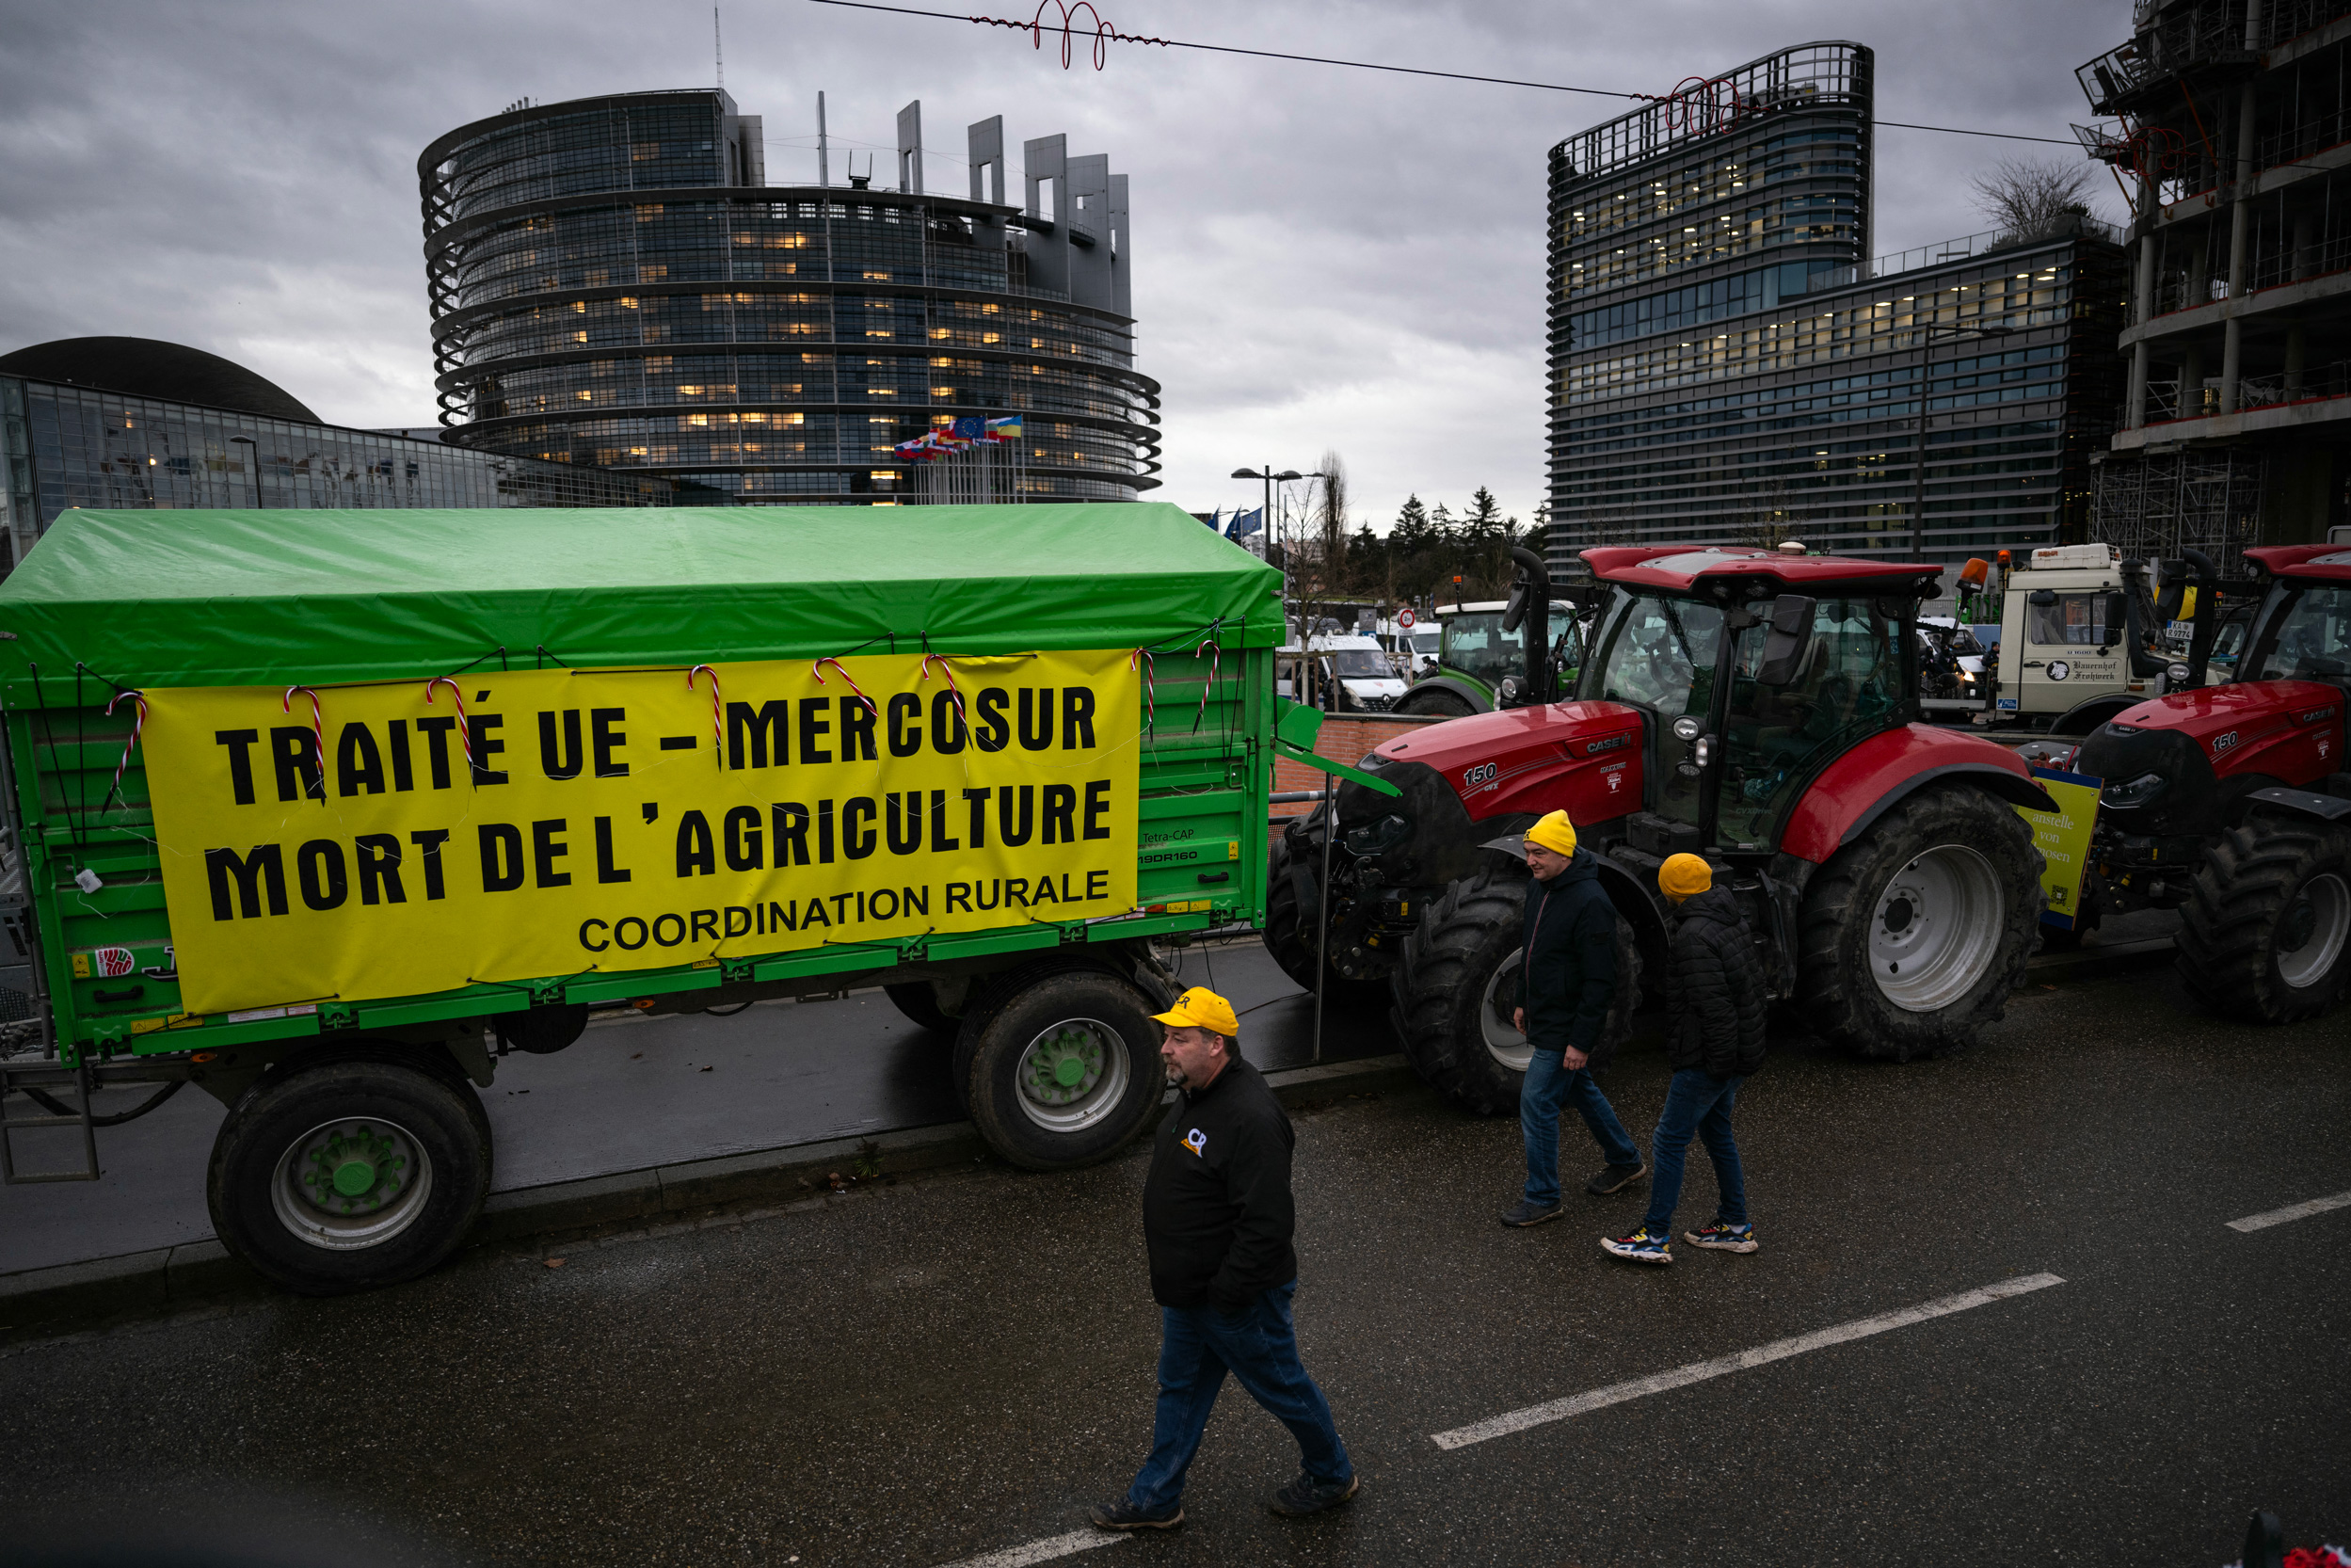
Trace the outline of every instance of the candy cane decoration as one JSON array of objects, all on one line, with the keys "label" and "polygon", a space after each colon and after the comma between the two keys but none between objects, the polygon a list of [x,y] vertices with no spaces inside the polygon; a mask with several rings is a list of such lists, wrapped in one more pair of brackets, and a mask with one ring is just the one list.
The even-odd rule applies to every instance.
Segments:
[{"label": "candy cane decoration", "polygon": [[811,671],[819,685],[827,684],[821,671],[825,664],[832,664],[860,700],[867,706],[870,714],[877,718],[879,714],[878,707],[869,696],[863,692],[846,668],[838,658],[829,656],[816,660]]},{"label": "candy cane decoration", "polygon": [[291,715],[291,699],[297,692],[309,696],[313,714],[313,731],[319,776],[319,797],[323,808],[326,800],[326,776],[327,764],[324,748],[323,728],[323,715],[317,693],[310,687],[297,685],[288,687],[281,700],[281,710]]},{"label": "candy cane decoration", "polygon": [[1221,646],[1211,638],[1204,638],[1199,648],[1195,648],[1193,656],[1196,660],[1204,649],[1211,656],[1211,667],[1203,689],[1199,710],[1195,717],[1193,732],[1197,732],[1205,717],[1205,710],[1215,682],[1221,659]]},{"label": "candy cane decoration", "polygon": [[1146,701],[1146,734],[1156,738],[1155,663],[1149,650],[1138,648],[1130,655],[1129,671],[1143,670],[1144,677],[1144,694]]},{"label": "candy cane decoration", "polygon": [[696,675],[708,672],[712,680],[714,762],[724,771],[724,744],[723,714],[719,675],[714,668],[707,664],[696,664],[687,673],[686,685],[690,693],[694,690]]},{"label": "candy cane decoration", "polygon": [[934,660],[937,663],[944,677],[961,725],[968,733],[969,728],[964,701],[945,655],[926,654],[921,664],[921,679],[924,683],[930,679],[930,670]]},{"label": "candy cane decoration", "polygon": [[107,798],[110,802],[120,792],[121,780],[134,748],[138,744],[149,712],[147,700],[139,690],[120,691],[104,709],[106,715],[111,716],[117,703],[127,697],[135,702],[136,714],[133,731],[125,744],[114,774],[113,782]]},{"label": "candy cane decoration", "polygon": [[429,706],[434,700],[434,689],[444,682],[450,686],[457,713],[457,728],[467,764],[470,784],[473,784],[475,766],[471,744],[470,725],[465,711],[461,688],[452,677],[442,676],[429,680],[425,686],[424,699]]}]

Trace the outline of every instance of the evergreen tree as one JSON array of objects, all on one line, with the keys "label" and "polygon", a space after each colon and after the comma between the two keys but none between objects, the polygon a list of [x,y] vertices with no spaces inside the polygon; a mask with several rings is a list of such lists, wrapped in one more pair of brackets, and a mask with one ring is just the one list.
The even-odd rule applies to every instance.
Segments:
[{"label": "evergreen tree", "polygon": [[1474,549],[1488,546],[1500,537],[1502,533],[1500,507],[1489,488],[1481,485],[1473,494],[1470,509],[1463,516],[1461,521],[1461,532],[1464,542]]},{"label": "evergreen tree", "polygon": [[1429,512],[1414,493],[1403,504],[1388,540],[1391,550],[1400,557],[1410,557],[1427,549],[1435,539]]}]

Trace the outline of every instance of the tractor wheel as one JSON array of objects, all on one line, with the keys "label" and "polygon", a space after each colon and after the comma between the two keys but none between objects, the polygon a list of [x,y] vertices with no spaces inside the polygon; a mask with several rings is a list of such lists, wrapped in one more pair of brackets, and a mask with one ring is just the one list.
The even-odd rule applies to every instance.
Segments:
[{"label": "tractor wheel", "polygon": [[1369,1007],[1385,1003],[1390,986],[1386,975],[1358,979],[1346,976],[1326,962],[1318,966],[1313,940],[1320,901],[1315,875],[1319,864],[1292,858],[1286,834],[1276,836],[1270,854],[1266,915],[1262,939],[1268,951],[1283,972],[1306,992],[1315,991],[1318,967],[1324,971],[1327,1001],[1342,1007]]},{"label": "tractor wheel", "polygon": [[1829,859],[1806,888],[1800,925],[1799,993],[1806,1019],[1818,1033],[1868,1056],[1902,1061],[1960,1048],[2001,1016],[2034,948],[2042,902],[2039,856],[2029,828],[2011,808],[1982,792],[1962,787],[1921,790],[1887,809],[1862,837]]},{"label": "tractor wheel", "polygon": [[2316,1016],[2336,1004],[2351,987],[2351,829],[2259,813],[2227,834],[2205,856],[2182,911],[2177,966],[2190,991],[2216,1014],[2282,1023]]},{"label": "tractor wheel", "polygon": [[1441,688],[1410,691],[1399,700],[1394,711],[1399,713],[1414,715],[1434,715],[1449,718],[1469,716],[1477,711],[1463,698]]},{"label": "tractor wheel", "polygon": [[[1519,1000],[1527,878],[1520,872],[1484,873],[1451,885],[1404,944],[1402,959],[1393,980],[1393,1027],[1416,1072],[1441,1091],[1479,1114],[1495,1115],[1515,1109],[1533,1048],[1511,1020]],[[1616,996],[1591,1064],[1604,1069],[1630,1031],[1640,992],[1639,953],[1630,928],[1620,917],[1616,923],[1619,981]]]},{"label": "tractor wheel", "polygon": [[239,1098],[216,1134],[206,1185],[211,1217],[223,1244],[264,1276],[299,1294],[324,1296],[378,1288],[413,1278],[439,1264],[458,1245],[481,1209],[490,1176],[490,1129],[476,1095],[462,1080],[396,1060],[345,1060],[269,1074]]},{"label": "tractor wheel", "polygon": [[934,988],[927,981],[904,984],[886,984],[883,988],[889,1001],[904,1016],[926,1030],[952,1039],[959,1029],[959,1016],[948,1014],[939,1004]]},{"label": "tractor wheel", "polygon": [[1001,1001],[966,1015],[956,1057],[968,1075],[964,1087],[971,1119],[993,1151],[1014,1164],[1033,1171],[1062,1170],[1096,1162],[1114,1153],[1150,1121],[1165,1085],[1152,1005],[1132,984],[1096,969],[1050,972],[1004,995]]}]

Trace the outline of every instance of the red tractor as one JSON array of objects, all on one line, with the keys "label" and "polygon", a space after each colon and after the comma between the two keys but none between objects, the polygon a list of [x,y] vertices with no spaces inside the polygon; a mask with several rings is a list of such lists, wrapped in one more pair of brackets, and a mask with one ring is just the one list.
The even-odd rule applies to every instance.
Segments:
[{"label": "red tractor", "polygon": [[[2055,808],[2009,747],[1918,723],[1916,605],[1934,589],[1936,567],[1728,547],[1637,547],[1584,551],[1600,603],[1569,700],[1550,700],[1551,660],[1529,660],[1531,705],[1429,726],[1383,745],[1361,765],[1402,792],[1400,801],[1351,782],[1339,788],[1327,905],[1317,895],[1325,849],[1320,813],[1293,824],[1274,850],[1266,941],[1291,976],[1312,985],[1319,945],[1335,992],[1390,997],[1404,1047],[1423,1075],[1468,1106],[1492,1113],[1515,1103],[1530,1048],[1514,1027],[1525,880],[1519,836],[1544,810],[1567,809],[1620,914],[1620,956],[1655,989],[1669,930],[1655,872],[1671,853],[1701,853],[1744,905],[1777,998],[1797,1002],[1811,1027],[1866,1054],[1900,1059],[1958,1047],[2000,1015],[2036,941],[2042,860],[2018,808]],[[1545,649],[1550,585],[1541,558],[1519,551],[1525,571],[1512,604],[1529,619],[1527,648]],[[1641,991],[1621,984],[1614,1028],[1623,1029]]]},{"label": "red tractor", "polygon": [[2345,771],[2346,701],[2351,696],[2351,550],[2338,544],[2264,547],[2244,552],[2267,583],[2229,683],[2168,695],[2128,708],[2052,761],[2103,782],[2081,903],[2084,920],[2147,907],[2180,909],[2179,968],[2190,990],[2221,1015],[2283,1022],[2319,1015],[2351,991],[2351,772]]}]

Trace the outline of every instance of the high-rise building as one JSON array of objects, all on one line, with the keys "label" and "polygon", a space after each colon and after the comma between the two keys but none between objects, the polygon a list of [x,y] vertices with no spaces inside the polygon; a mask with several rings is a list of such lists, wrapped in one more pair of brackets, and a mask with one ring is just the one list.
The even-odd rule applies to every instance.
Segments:
[{"label": "high-rise building", "polygon": [[2118,118],[2119,125],[2076,128],[2086,146],[2133,185],[2131,311],[2119,341],[2128,358],[2127,407],[2096,477],[2096,536],[2150,558],[2199,548],[2228,563],[2249,542],[2316,542],[2351,520],[2351,161],[2343,154],[2351,135],[2351,3],[2325,0],[2136,0],[2129,39],[2076,72],[2094,114]]},{"label": "high-rise building", "polygon": [[1595,542],[1775,543],[1790,537],[1840,552],[1956,560],[1995,549],[2050,544],[2083,525],[2091,451],[2102,445],[2119,386],[2111,341],[2121,283],[2112,236],[2080,212],[2029,232],[1988,232],[1872,259],[1873,54],[1856,42],[1814,42],[1782,50],[1567,139],[1552,150],[1550,187],[1550,556],[1562,565]]},{"label": "high-rise building", "polygon": [[388,432],[329,425],[280,388],[234,362],[183,345],[134,337],[64,339],[0,355],[0,450],[8,466],[0,492],[0,575],[5,575],[65,509],[500,507],[717,504],[724,499],[657,475],[603,473],[589,468],[472,451]]},{"label": "high-rise building", "polygon": [[[745,504],[914,502],[934,494],[1033,502],[1129,500],[1156,484],[1158,384],[1134,370],[1127,184],[1101,155],[1069,157],[1062,136],[1025,143],[1026,203],[1007,205],[1001,118],[968,128],[969,197],[925,192],[920,104],[900,112],[897,185],[766,184],[760,117],[741,115],[726,92],[696,88],[518,106],[439,137],[419,160],[440,388],[450,440],[472,448],[674,478],[721,490]],[[981,445],[935,468],[897,450],[938,425],[1017,415],[1020,440]]]}]

